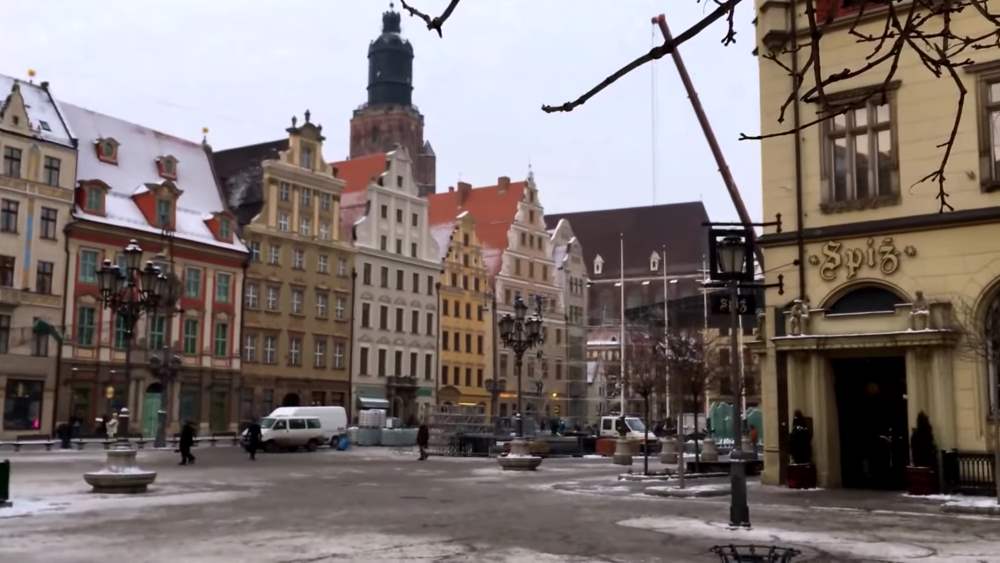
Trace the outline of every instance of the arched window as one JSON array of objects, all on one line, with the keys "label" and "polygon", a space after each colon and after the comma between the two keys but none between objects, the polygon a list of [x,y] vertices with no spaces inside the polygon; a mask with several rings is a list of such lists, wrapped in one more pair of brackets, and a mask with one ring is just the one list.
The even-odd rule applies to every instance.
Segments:
[{"label": "arched window", "polygon": [[593,270],[595,275],[601,275],[603,271],[603,267],[604,261],[602,257],[598,254],[595,258],[593,262]]},{"label": "arched window", "polygon": [[991,412],[995,415],[1000,404],[1000,370],[1000,294],[994,296],[987,310],[983,328],[987,361],[988,404]]},{"label": "arched window", "polygon": [[827,314],[873,313],[880,312],[887,312],[891,313],[895,311],[895,306],[904,303],[904,299],[895,293],[883,287],[875,286],[862,286],[839,297],[825,309]]}]

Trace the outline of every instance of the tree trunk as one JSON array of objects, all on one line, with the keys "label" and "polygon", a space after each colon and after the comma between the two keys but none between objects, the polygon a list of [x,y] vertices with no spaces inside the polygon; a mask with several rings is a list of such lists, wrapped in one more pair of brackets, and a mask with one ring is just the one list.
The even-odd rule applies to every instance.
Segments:
[{"label": "tree trunk", "polygon": [[644,394],[645,422],[645,431],[643,448],[644,456],[644,475],[648,475],[648,465],[649,451],[648,453],[649,442],[648,438],[649,434],[649,394]]}]

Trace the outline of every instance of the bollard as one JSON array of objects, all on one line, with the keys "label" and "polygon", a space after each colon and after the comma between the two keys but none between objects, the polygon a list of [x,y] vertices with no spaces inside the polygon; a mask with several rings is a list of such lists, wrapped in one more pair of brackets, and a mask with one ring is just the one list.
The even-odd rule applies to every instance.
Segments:
[{"label": "bollard", "polygon": [[0,508],[8,507],[12,504],[9,500],[10,460],[5,460],[0,463]]}]

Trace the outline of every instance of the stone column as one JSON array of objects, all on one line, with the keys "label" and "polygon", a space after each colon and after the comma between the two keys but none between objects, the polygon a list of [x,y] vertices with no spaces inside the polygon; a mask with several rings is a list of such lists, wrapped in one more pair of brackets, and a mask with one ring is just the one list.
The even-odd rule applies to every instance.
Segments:
[{"label": "stone column", "polygon": [[[953,365],[954,365],[954,354],[951,348],[936,348],[930,356],[928,367],[932,369],[933,377],[928,387],[931,391],[931,409],[930,416],[938,449],[960,448],[958,441],[957,433],[959,410],[956,400]],[[980,415],[977,407],[975,416],[981,421],[986,417]],[[979,373],[973,367],[973,373]]]},{"label": "stone column", "polygon": [[832,371],[826,358],[818,353],[813,353],[810,358],[809,373],[810,385],[808,402],[810,406],[807,416],[813,416],[813,441],[814,461],[817,467],[818,484],[825,487],[839,487],[841,482],[839,426],[836,398]]}]

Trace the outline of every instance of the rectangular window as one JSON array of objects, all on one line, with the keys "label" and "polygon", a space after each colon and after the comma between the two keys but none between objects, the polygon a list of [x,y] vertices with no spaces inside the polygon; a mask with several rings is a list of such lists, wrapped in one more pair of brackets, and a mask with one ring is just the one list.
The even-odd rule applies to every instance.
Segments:
[{"label": "rectangular window", "polygon": [[18,233],[18,228],[19,202],[7,199],[3,199],[0,205],[0,232],[11,233]]},{"label": "rectangular window", "polygon": [[402,254],[402,240],[397,238],[395,241],[395,253],[398,254]]},{"label": "rectangular window", "polygon": [[450,333],[446,330],[442,330],[442,351],[449,351],[449,341],[450,341],[449,337]]},{"label": "rectangular window", "polygon": [[[49,335],[45,333],[32,333],[32,355],[38,357],[47,357],[48,355]],[[35,323],[42,319],[34,318]]]},{"label": "rectangular window", "polygon": [[466,368],[465,373],[465,379],[464,383],[466,387],[470,387],[472,383],[472,368]]},{"label": "rectangular window", "polygon": [[403,369],[403,352],[398,350],[394,354],[394,375],[398,376],[402,376],[404,372]]},{"label": "rectangular window", "polygon": [[403,210],[401,209],[396,209],[396,222],[398,223],[402,223],[403,221]]},{"label": "rectangular window", "polygon": [[101,188],[95,187],[86,188],[86,210],[98,213],[103,213],[103,192]]},{"label": "rectangular window", "polygon": [[389,268],[384,266],[380,270],[381,277],[380,284],[382,288],[389,288]]},{"label": "rectangular window", "polygon": [[433,276],[427,276],[427,295],[433,295],[434,287],[434,280]]},{"label": "rectangular window", "polygon": [[345,366],[345,344],[341,341],[334,341],[333,354],[333,369],[343,369]]},{"label": "rectangular window", "polygon": [[499,357],[499,369],[501,377],[506,377],[508,374],[508,354],[501,354]]},{"label": "rectangular window", "polygon": [[387,249],[387,236],[385,235],[381,235],[380,238],[380,250],[382,251],[386,251]]},{"label": "rectangular window", "polygon": [[413,213],[411,216],[411,226],[413,227],[417,227],[419,222],[418,215],[417,213]]},{"label": "rectangular window", "polygon": [[285,202],[290,201],[290,197],[291,189],[290,185],[286,182],[281,182],[279,185],[279,197],[280,201]]},{"label": "rectangular window", "polygon": [[[0,316],[0,354],[5,354],[9,353],[9,346],[11,326],[11,316],[4,314]],[[86,344],[83,343],[83,324],[78,325],[78,342],[81,346],[85,345],[90,347],[92,340],[93,321],[91,320],[90,328],[91,332]],[[92,318],[93,312],[93,308],[87,308]],[[82,312],[84,308],[80,308],[81,318],[83,317]]]},{"label": "rectangular window", "polygon": [[396,289],[401,291],[404,290],[404,272],[401,270],[396,270]]},{"label": "rectangular window", "polygon": [[371,328],[370,309],[371,308],[369,303],[362,303],[361,326],[364,328]]},{"label": "rectangular window", "polygon": [[479,321],[483,321],[484,319],[484,307],[482,306],[478,306],[477,309],[477,320]]},{"label": "rectangular window", "polygon": [[396,332],[403,332],[404,326],[404,310],[401,308],[396,308],[395,313],[395,328]]},{"label": "rectangular window", "polygon": [[363,285],[372,285],[372,268],[370,263],[364,263],[363,266]]},{"label": "rectangular window", "polygon": [[827,187],[827,201],[833,203],[862,200],[896,194],[897,170],[892,140],[891,110],[888,103],[881,103],[881,96],[876,96],[862,107],[848,111],[827,121],[824,127],[824,147]]},{"label": "rectangular window", "polygon": [[184,319],[183,349],[184,355],[193,355],[197,354],[198,348],[198,320],[194,319]]},{"label": "rectangular window", "polygon": [[380,206],[380,214],[381,218],[386,219],[388,216],[388,206],[384,204]]},{"label": "rectangular window", "polygon": [[446,299],[442,298],[441,303],[441,313],[443,317],[445,317],[449,316],[449,301]]},{"label": "rectangular window", "polygon": [[329,259],[328,255],[322,254],[318,256],[317,265],[317,271],[324,274],[329,272]]},{"label": "rectangular window", "polygon": [[269,249],[269,265],[280,265],[280,261],[281,251],[280,246],[272,244]]},{"label": "rectangular window", "polygon": [[442,365],[441,368],[441,385],[448,385],[448,371],[449,369],[447,365]]},{"label": "rectangular window", "polygon": [[198,298],[201,293],[201,270],[192,268],[185,268],[185,296],[189,298]]},{"label": "rectangular window", "polygon": [[560,380],[562,379],[563,371],[563,366],[561,362],[557,360],[555,364],[555,376],[556,380]]},{"label": "rectangular window", "polygon": [[41,212],[41,223],[40,238],[50,240],[55,240],[57,237],[57,223],[58,211],[52,208],[42,207]]},{"label": "rectangular window", "polygon": [[330,240],[331,236],[330,235],[330,227],[329,223],[325,222],[320,222],[318,229],[318,235],[321,240]]},{"label": "rectangular window", "polygon": [[40,294],[52,294],[53,286],[53,281],[54,263],[47,261],[38,261],[37,266],[37,273],[36,278],[35,291]]},{"label": "rectangular window", "polygon": [[329,211],[332,206],[332,198],[330,194],[326,193],[321,193],[319,197],[321,210],[325,211]]},{"label": "rectangular window", "polygon": [[214,356],[218,358],[224,358],[228,356],[227,344],[228,342],[228,331],[229,325],[225,322],[216,322],[215,326],[214,349]]},{"label": "rectangular window", "polygon": [[984,150],[986,148],[985,160],[988,164],[990,176],[982,179],[992,183],[992,189],[1000,188],[1000,77],[994,76],[983,83],[985,105],[984,109],[984,127],[986,134]]},{"label": "rectangular window", "polygon": [[412,273],[412,286],[411,288],[413,293],[419,293],[419,281],[420,277],[418,273]]},{"label": "rectangular window", "polygon": [[460,342],[461,342],[460,337],[461,335],[457,332],[456,331],[453,335],[454,350],[455,352],[459,352],[461,351]]},{"label": "rectangular window", "polygon": [[290,221],[289,214],[285,212],[279,212],[278,217],[278,227],[279,231],[284,232],[288,232],[289,230]]},{"label": "rectangular window", "polygon": [[150,350],[160,350],[165,348],[165,333],[167,318],[163,315],[154,315],[148,318],[149,333],[148,344]]},{"label": "rectangular window", "polygon": [[254,263],[261,263],[262,259],[261,254],[261,245],[259,241],[249,241],[248,245],[251,255],[251,261]]},{"label": "rectangular window", "polygon": [[483,370],[481,369],[477,369],[477,377],[476,379],[477,383],[477,387],[482,388],[484,384],[484,379]]},{"label": "rectangular window", "polygon": [[327,314],[328,306],[328,296],[326,293],[322,293],[316,292],[316,316],[319,318],[326,318]]},{"label": "rectangular window", "polygon": [[302,144],[300,147],[300,166],[304,168],[312,169],[314,160],[313,155],[313,151],[312,147],[308,145]]},{"label": "rectangular window", "polygon": [[4,163],[4,174],[13,178],[20,178],[21,174],[21,160],[22,150],[12,147],[5,147],[4,152],[3,165]]},{"label": "rectangular window", "polygon": [[346,313],[346,298],[338,294],[335,298],[335,319],[339,321],[344,321]]},{"label": "rectangular window", "polygon": [[61,161],[57,158],[47,156],[44,159],[44,180],[47,185],[54,186],[59,186],[60,178]]},{"label": "rectangular window", "polygon": [[230,223],[228,219],[224,217],[219,219],[219,237],[220,239],[228,241],[231,235],[230,230]]},{"label": "rectangular window", "polygon": [[417,335],[415,334],[419,334],[419,311],[413,310],[411,313],[411,333]]},{"label": "rectangular window", "polygon": [[300,366],[301,362],[302,344],[301,337],[297,336],[289,336],[289,345],[288,364],[291,366]]},{"label": "rectangular window", "polygon": [[484,351],[483,347],[484,341],[483,335],[477,335],[477,352],[479,355],[483,355]]},{"label": "rectangular window", "polygon": [[379,377],[386,377],[386,367],[387,351],[384,349],[378,349],[378,371],[377,373]]},{"label": "rectangular window", "polygon": [[302,189],[300,193],[300,206],[303,208],[307,208],[311,207],[312,195],[312,191],[308,189]]},{"label": "rectangular window", "polygon": [[424,371],[424,380],[431,380],[433,372],[432,368],[433,358],[432,354],[429,353],[425,354]]},{"label": "rectangular window", "polygon": [[41,421],[43,409],[43,397],[44,381],[36,380],[8,379],[5,392],[4,406],[3,429],[10,431],[19,430],[41,432]]},{"label": "rectangular window", "polygon": [[305,217],[300,220],[299,234],[303,236],[311,236],[311,221]]},{"label": "rectangular window", "polygon": [[380,311],[379,328],[382,330],[388,330],[388,306],[382,305],[380,307]]},{"label": "rectangular window", "polygon": [[128,335],[128,325],[124,316],[119,314],[114,316],[114,331],[113,346],[117,349],[125,349]]},{"label": "rectangular window", "polygon": [[515,275],[521,275],[521,261],[519,258],[515,258]]},{"label": "rectangular window", "polygon": [[305,264],[305,257],[304,250],[296,247],[293,251],[293,269],[300,270],[304,270]]},{"label": "rectangular window", "polygon": [[158,199],[156,205],[156,216],[159,226],[168,226],[172,225],[172,203],[170,200],[162,199]]},{"label": "rectangular window", "polygon": [[413,378],[417,378],[418,354],[415,352],[411,352],[409,360],[409,376]]},{"label": "rectangular window", "polygon": [[259,288],[257,284],[253,283],[247,283],[245,290],[245,295],[244,306],[250,309],[256,309],[259,305]]},{"label": "rectangular window", "polygon": [[314,346],[314,368],[325,369],[326,367],[326,350],[327,342],[326,337],[315,337]]},{"label": "rectangular window", "polygon": [[472,318],[471,309],[471,303],[466,303],[465,306],[465,318],[469,320],[473,319]]},{"label": "rectangular window", "polygon": [[244,353],[244,361],[251,363],[256,362],[257,336],[256,334],[248,334],[245,336]]},{"label": "rectangular window", "polygon": [[341,257],[337,257],[337,276],[342,277],[347,277],[347,260]]},{"label": "rectangular window", "polygon": [[435,331],[434,330],[434,317],[433,313],[427,313],[426,320],[426,334],[429,336],[433,336]]},{"label": "rectangular window", "polygon": [[271,311],[275,311],[279,309],[280,291],[280,287],[276,286],[268,286],[267,288],[266,303],[267,309]]},{"label": "rectangular window", "polygon": [[271,335],[266,335],[264,338],[264,363],[273,365],[277,363],[277,336]]},{"label": "rectangular window", "polygon": [[216,273],[216,282],[215,301],[218,303],[230,303],[230,289],[231,275],[227,273]]},{"label": "rectangular window", "polygon": [[303,309],[304,295],[303,290],[299,289],[292,289],[292,314],[302,314]]},{"label": "rectangular window", "polygon": [[410,253],[411,257],[416,258],[417,258],[418,254],[418,247],[416,242],[410,244]]},{"label": "rectangular window", "polygon": [[365,347],[360,347],[360,354],[359,365],[360,374],[365,375],[369,375],[369,348]]},{"label": "rectangular window", "polygon": [[466,332],[465,337],[465,349],[466,353],[471,353],[472,351],[472,335]]}]

